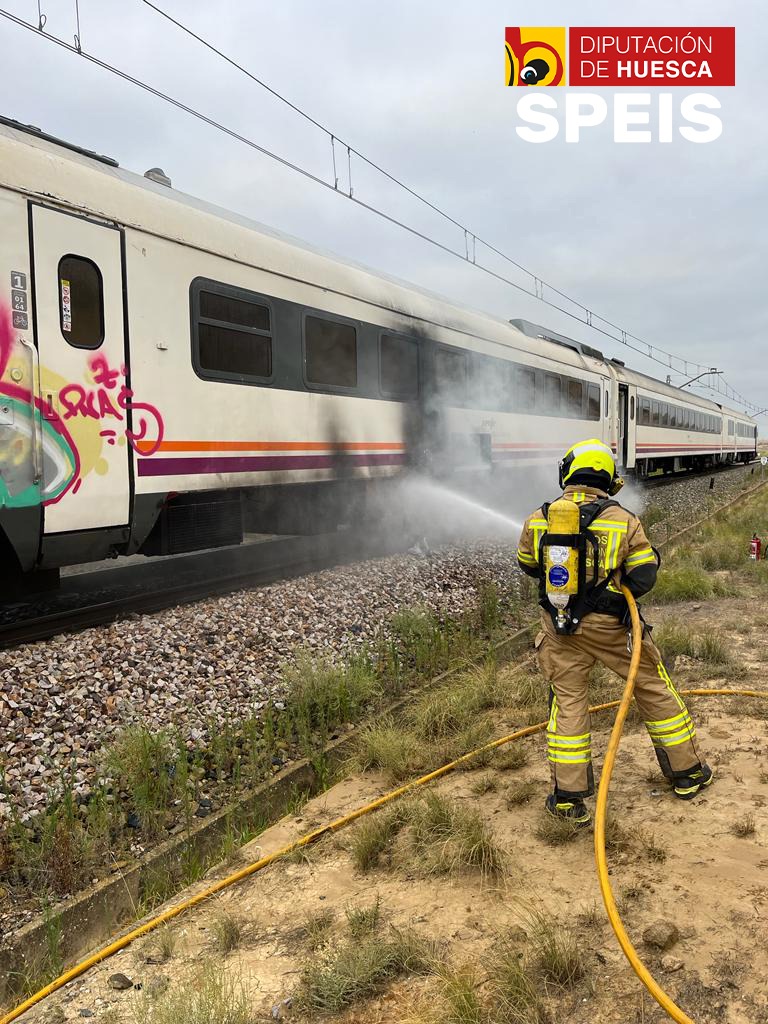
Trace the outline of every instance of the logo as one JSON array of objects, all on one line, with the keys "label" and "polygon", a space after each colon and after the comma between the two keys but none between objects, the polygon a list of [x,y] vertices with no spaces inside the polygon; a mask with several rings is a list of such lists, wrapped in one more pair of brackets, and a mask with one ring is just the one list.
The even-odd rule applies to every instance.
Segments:
[{"label": "logo", "polygon": [[569,583],[570,575],[568,569],[561,565],[555,565],[550,568],[548,575],[549,582],[552,587],[560,589],[564,588]]},{"label": "logo", "polygon": [[506,86],[565,86],[566,48],[566,27],[507,27],[505,43],[506,61],[505,76]]},{"label": "logo", "polygon": [[[526,91],[517,100],[517,135],[527,143],[550,143],[564,132],[566,143],[579,143],[583,133],[601,135],[605,125],[616,143],[672,143],[676,138],[695,143],[711,143],[723,135],[723,122],[716,112],[723,106],[717,97],[700,89],[735,85],[735,28],[717,25],[713,27],[569,27],[506,27],[505,32],[506,86],[563,86],[644,89],[640,92],[591,93],[571,90],[559,93]],[[650,92],[650,86],[673,87],[673,92]],[[680,87],[697,90],[681,94]]]}]

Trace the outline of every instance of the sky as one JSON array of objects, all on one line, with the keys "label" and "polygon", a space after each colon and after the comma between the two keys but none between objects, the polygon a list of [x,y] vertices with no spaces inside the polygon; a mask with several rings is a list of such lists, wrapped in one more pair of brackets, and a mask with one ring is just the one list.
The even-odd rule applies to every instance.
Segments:
[{"label": "sky", "polygon": [[[418,0],[218,0],[155,0],[162,7],[224,51],[350,144],[539,276],[628,331],[684,358],[723,369],[726,381],[760,407],[768,404],[768,132],[765,126],[764,42],[768,12],[753,0],[683,0],[616,5],[615,0],[581,0],[576,17],[572,3]],[[133,172],[160,165],[180,190],[230,208],[336,254],[507,319],[522,317],[570,335],[663,380],[667,370],[422,241],[43,38],[0,19],[0,71],[5,115],[113,157]],[[706,90],[721,99],[724,134],[712,144],[616,145],[610,125],[592,131],[578,145],[526,143],[516,135],[518,90],[503,86],[503,42],[505,25],[737,26],[737,87]],[[330,144],[323,133],[155,13],[140,0],[79,0],[81,44],[85,50],[176,97],[329,181],[333,175]],[[462,250],[463,234],[355,160],[351,177],[355,196]],[[40,0],[46,32],[71,42],[76,31],[75,0]],[[0,7],[37,24],[39,0],[0,0]],[[345,152],[336,150],[341,189],[348,185]],[[670,89],[677,102],[687,89]]]}]

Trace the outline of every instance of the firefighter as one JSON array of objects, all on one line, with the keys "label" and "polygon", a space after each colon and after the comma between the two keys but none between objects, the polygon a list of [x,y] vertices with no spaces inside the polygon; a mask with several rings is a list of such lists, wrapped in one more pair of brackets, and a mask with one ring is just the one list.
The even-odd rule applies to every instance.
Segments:
[{"label": "firefighter", "polygon": [[[550,686],[550,714],[546,736],[553,788],[545,803],[548,812],[587,826],[591,818],[583,800],[594,793],[588,690],[589,672],[597,660],[626,679],[629,670],[632,639],[627,603],[619,587],[623,582],[637,599],[653,589],[660,560],[647,538],[639,519],[611,497],[623,486],[610,447],[593,438],[570,447],[559,465],[562,497],[537,509],[524,523],[517,553],[519,565],[530,577],[538,578],[542,628],[535,641],[540,670]],[[651,640],[649,627],[643,623],[642,653],[634,695],[653,744],[658,762],[676,797],[688,801],[713,781],[713,773],[702,759],[692,718],[665,669],[659,650]],[[570,520],[573,532],[562,532]]]}]

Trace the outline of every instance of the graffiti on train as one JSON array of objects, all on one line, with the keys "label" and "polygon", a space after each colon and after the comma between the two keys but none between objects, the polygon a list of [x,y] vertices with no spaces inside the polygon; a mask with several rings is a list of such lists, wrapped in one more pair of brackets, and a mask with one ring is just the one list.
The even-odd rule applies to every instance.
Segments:
[{"label": "graffiti on train", "polygon": [[[164,432],[163,418],[155,406],[135,400],[133,391],[127,386],[125,365],[118,369],[111,367],[103,354],[91,359],[90,366],[94,387],[88,388],[76,383],[67,384],[59,391],[58,396],[62,418],[65,422],[76,417],[82,417],[102,423],[106,421],[118,421],[119,430],[108,427],[99,431],[99,436],[104,437],[109,445],[116,445],[120,431],[134,451],[145,457],[153,454],[160,447]],[[139,429],[133,429],[127,425],[127,412],[132,412],[132,420]],[[138,442],[145,442],[140,449]]]},{"label": "graffiti on train", "polygon": [[31,386],[33,375],[32,350],[15,340],[8,311],[0,308],[0,507],[21,507],[59,502],[65,495],[78,491],[89,474],[106,475],[110,470],[111,449],[130,447],[141,457],[151,456],[161,444],[164,433],[163,417],[155,406],[137,400],[128,383],[125,366],[112,366],[102,354],[93,355],[83,381],[68,380],[45,367],[40,367],[40,397],[34,395]]}]

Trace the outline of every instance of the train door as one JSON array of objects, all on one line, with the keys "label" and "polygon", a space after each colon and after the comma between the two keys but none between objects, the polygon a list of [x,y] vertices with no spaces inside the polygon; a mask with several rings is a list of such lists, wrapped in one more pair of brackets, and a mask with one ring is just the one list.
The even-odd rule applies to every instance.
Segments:
[{"label": "train door", "polygon": [[618,418],[618,444],[617,453],[621,465],[625,470],[634,468],[636,459],[636,387],[625,384],[618,384],[619,395]]},{"label": "train door", "polygon": [[44,529],[45,535],[127,525],[129,520],[130,480],[130,449],[126,442],[127,408],[122,239],[119,229],[45,207],[32,204],[32,237],[34,257],[34,303],[39,364],[42,429]]},{"label": "train door", "polygon": [[628,386],[623,384],[618,384],[618,427],[617,458],[622,469],[626,469],[627,465],[627,444],[628,426],[627,422],[628,412]]}]

